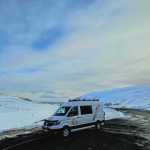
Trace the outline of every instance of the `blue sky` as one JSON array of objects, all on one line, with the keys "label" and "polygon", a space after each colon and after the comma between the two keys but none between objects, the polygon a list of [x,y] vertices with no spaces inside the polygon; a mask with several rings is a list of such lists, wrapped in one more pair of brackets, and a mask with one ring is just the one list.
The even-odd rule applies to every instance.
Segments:
[{"label": "blue sky", "polygon": [[150,72],[149,63],[150,65],[150,28],[149,30],[150,20],[149,0],[118,0],[114,1],[108,0],[61,0],[57,1],[53,0],[1,0],[0,3],[0,84],[0,91],[3,92],[24,93],[36,91],[52,91],[58,93],[63,93],[63,95],[72,97],[81,95],[87,92],[121,87],[150,84],[149,76]]}]

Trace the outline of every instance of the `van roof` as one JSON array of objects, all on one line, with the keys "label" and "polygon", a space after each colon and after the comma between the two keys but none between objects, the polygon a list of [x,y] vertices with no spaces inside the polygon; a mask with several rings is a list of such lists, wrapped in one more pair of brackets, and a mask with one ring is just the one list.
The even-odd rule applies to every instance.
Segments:
[{"label": "van roof", "polygon": [[72,99],[68,100],[69,102],[76,101],[99,101],[99,99]]}]

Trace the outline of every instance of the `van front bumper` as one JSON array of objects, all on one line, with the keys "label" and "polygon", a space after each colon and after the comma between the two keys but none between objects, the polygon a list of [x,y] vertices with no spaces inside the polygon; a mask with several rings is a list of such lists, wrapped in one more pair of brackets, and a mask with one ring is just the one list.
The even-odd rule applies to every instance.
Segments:
[{"label": "van front bumper", "polygon": [[49,131],[54,133],[59,132],[63,131],[62,130],[62,127],[60,126],[42,126],[42,129],[45,131]]}]

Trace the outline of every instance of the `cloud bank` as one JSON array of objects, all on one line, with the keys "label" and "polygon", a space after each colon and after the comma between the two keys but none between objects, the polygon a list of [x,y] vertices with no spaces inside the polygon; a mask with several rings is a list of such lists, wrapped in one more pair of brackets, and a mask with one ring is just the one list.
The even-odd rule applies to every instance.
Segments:
[{"label": "cloud bank", "polygon": [[20,0],[1,0],[0,3],[0,85],[0,91],[22,93],[34,91],[52,91],[57,92],[69,97],[77,96],[90,91],[99,90],[136,85],[150,84],[149,76],[150,72],[149,63],[150,65],[150,41],[150,32],[149,28],[150,24],[150,12],[149,8],[150,2],[147,0],[142,1],[138,0],[127,1],[123,0],[112,1],[110,0],[75,0],[63,0],[59,1],[51,0],[26,0],[28,1]]}]

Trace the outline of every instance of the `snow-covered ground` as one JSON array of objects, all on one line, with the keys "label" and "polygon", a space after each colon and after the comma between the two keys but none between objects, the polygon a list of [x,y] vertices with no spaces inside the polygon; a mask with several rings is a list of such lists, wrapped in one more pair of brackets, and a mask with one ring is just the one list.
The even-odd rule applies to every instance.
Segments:
[{"label": "snow-covered ground", "polygon": [[114,110],[116,109],[108,108],[104,108],[105,114],[105,120],[117,119],[122,118],[126,118],[127,117],[124,113]]},{"label": "snow-covered ground", "polygon": [[104,102],[103,103],[113,107],[122,108],[132,108],[141,109],[150,110],[150,86],[141,86],[137,87],[131,87],[116,89],[111,90],[107,91],[100,91],[94,92],[81,96],[82,99],[90,99],[97,98]]},{"label": "snow-covered ground", "polygon": [[[35,122],[37,122],[48,117],[54,113],[58,107],[58,105],[43,104],[39,103],[35,103],[27,101],[21,99],[16,97],[4,96],[0,96],[0,132],[1,132],[5,130],[16,129],[23,128],[27,128],[29,127],[38,125],[39,124]],[[117,111],[110,108],[105,108],[106,120],[125,117],[123,113]]]},{"label": "snow-covered ground", "polygon": [[23,100],[15,97],[4,96],[0,96],[0,131],[2,131],[15,128],[20,128],[30,126],[35,126],[37,121],[44,119],[53,114],[54,112],[58,107],[57,105],[44,104],[40,104],[26,101]]}]

